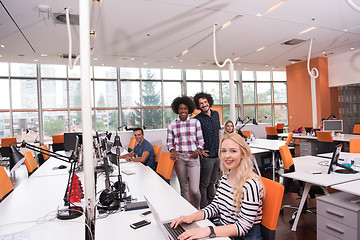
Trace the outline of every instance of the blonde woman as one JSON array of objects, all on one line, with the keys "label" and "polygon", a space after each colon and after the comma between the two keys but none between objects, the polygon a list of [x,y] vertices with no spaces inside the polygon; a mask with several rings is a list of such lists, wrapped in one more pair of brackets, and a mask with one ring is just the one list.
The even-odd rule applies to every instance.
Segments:
[{"label": "blonde woman", "polygon": [[199,220],[220,216],[220,226],[199,228],[190,229],[181,234],[178,239],[197,239],[207,237],[232,237],[232,239],[241,239],[245,240],[256,239],[262,239],[260,229],[260,225],[262,217],[263,186],[259,177],[253,170],[253,164],[251,160],[251,151],[247,144],[241,136],[235,133],[232,133],[223,137],[220,144],[219,154],[221,162],[220,167],[224,174],[220,180],[220,184],[214,199],[207,207],[192,214],[187,216],[181,216],[173,220],[171,227],[176,228],[179,224],[183,222],[188,224]]},{"label": "blonde woman", "polygon": [[224,125],[224,127],[223,136],[229,134],[233,133],[234,131],[234,125],[232,121],[231,120],[227,120]]}]

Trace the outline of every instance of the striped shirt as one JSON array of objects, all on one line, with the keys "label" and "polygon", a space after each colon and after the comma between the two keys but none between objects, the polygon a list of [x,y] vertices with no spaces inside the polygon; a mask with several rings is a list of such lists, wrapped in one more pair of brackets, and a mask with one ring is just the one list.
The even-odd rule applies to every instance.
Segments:
[{"label": "striped shirt", "polygon": [[198,148],[203,149],[204,143],[200,122],[196,119],[188,117],[184,122],[178,118],[169,123],[167,131],[167,144],[168,150],[175,149],[177,153],[184,154],[192,154]]},{"label": "striped shirt", "polygon": [[255,179],[247,179],[243,187],[243,197],[239,212],[237,213],[234,205],[233,204],[233,191],[232,187],[228,182],[227,176],[224,175],[220,180],[220,184],[217,190],[216,195],[214,199],[208,206],[203,209],[204,213],[204,219],[215,217],[220,215],[220,220],[222,224],[226,225],[235,224],[237,228],[237,236],[245,236],[253,226],[253,225],[261,223],[262,217],[262,213],[263,189],[262,184]]}]

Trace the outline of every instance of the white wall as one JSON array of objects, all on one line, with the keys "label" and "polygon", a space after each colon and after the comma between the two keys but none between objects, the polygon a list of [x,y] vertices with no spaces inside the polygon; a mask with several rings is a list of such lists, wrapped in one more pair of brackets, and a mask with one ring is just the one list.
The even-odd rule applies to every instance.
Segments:
[{"label": "white wall", "polygon": [[360,83],[360,50],[353,50],[353,51],[339,55],[332,56],[328,58],[329,83],[329,87],[333,87],[345,85],[354,84]]}]

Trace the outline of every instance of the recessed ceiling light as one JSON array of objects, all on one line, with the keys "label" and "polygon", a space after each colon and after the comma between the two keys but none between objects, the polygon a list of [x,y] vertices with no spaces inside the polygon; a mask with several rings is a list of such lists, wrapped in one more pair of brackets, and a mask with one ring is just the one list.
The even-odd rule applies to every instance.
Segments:
[{"label": "recessed ceiling light", "polygon": [[181,62],[183,62],[183,59],[178,60]]},{"label": "recessed ceiling light", "polygon": [[103,66],[104,66],[104,64],[100,64]]},{"label": "recessed ceiling light", "polygon": [[266,10],[262,12],[257,14],[256,16],[262,16],[274,10],[279,7],[283,4],[285,0],[281,0],[279,1],[266,9]]},{"label": "recessed ceiling light", "polygon": [[98,61],[98,58],[94,58],[94,61]]},{"label": "recessed ceiling light", "polygon": [[170,68],[173,68],[173,66],[170,66]]},{"label": "recessed ceiling light", "polygon": [[183,51],[180,55],[182,56],[186,54],[187,52],[188,54],[189,49],[187,49]]},{"label": "recessed ceiling light", "polygon": [[265,65],[267,67],[270,65]]},{"label": "recessed ceiling light", "polygon": [[258,49],[255,51],[257,52],[261,51],[266,48],[264,47],[262,47]]},{"label": "recessed ceiling light", "polygon": [[43,57],[47,57],[49,55],[47,54],[42,54],[39,56]]},{"label": "recessed ceiling light", "polygon": [[1,44],[0,46],[3,48],[5,48],[5,45]]},{"label": "recessed ceiling light", "polygon": [[327,52],[323,51],[322,54],[325,54]]},{"label": "recessed ceiling light", "polygon": [[35,62],[36,62],[40,61],[37,59],[32,60]]},{"label": "recessed ceiling light", "polygon": [[148,65],[148,63],[146,62],[144,62],[143,65]]},{"label": "recessed ceiling light", "polygon": [[356,49],[352,47],[353,48],[349,48],[352,50]]},{"label": "recessed ceiling light", "polygon": [[232,60],[235,61],[236,61],[240,59],[240,57],[237,57]]},{"label": "recessed ceiling light", "polygon": [[242,63],[237,63],[238,66],[242,65],[240,64]]},{"label": "recessed ceiling light", "polygon": [[130,60],[134,61],[136,59],[133,57],[131,57]]},{"label": "recessed ceiling light", "polygon": [[294,64],[295,62],[296,61],[292,61],[291,64]]},{"label": "recessed ceiling light", "polygon": [[274,70],[274,68],[270,68],[273,70]]},{"label": "recessed ceiling light", "polygon": [[201,64],[198,64],[199,67],[201,67]]},{"label": "recessed ceiling light", "polygon": [[2,58],[2,55],[0,55],[0,58]]},{"label": "recessed ceiling light", "polygon": [[247,70],[247,68],[244,68],[244,70]]},{"label": "recessed ceiling light", "polygon": [[94,49],[95,48],[91,46],[90,49],[90,51],[93,51]]},{"label": "recessed ceiling light", "polygon": [[311,27],[309,28],[304,30],[299,33],[299,35],[300,35],[313,30],[317,28],[315,27]]},{"label": "recessed ceiling light", "polygon": [[97,33],[93,30],[91,30],[90,32],[90,36],[91,35],[95,36],[96,34]]}]

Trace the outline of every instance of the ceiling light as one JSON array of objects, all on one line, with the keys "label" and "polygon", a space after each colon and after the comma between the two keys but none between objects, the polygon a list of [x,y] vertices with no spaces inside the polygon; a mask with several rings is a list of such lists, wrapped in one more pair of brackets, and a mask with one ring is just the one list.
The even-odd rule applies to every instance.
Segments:
[{"label": "ceiling light", "polygon": [[270,65],[265,65],[267,67]]},{"label": "ceiling light", "polygon": [[327,52],[323,51],[322,54],[325,54]]},{"label": "ceiling light", "polygon": [[304,30],[299,33],[299,35],[300,35],[313,30],[317,28],[315,27],[311,27],[309,28]]},{"label": "ceiling light", "polygon": [[41,54],[41,57],[47,57],[49,55],[47,54]]},{"label": "ceiling light", "polygon": [[234,58],[233,61],[234,62],[240,59],[240,57],[236,57],[238,58]]},{"label": "ceiling light", "polygon": [[97,61],[98,61],[98,58],[95,58],[92,60]]},{"label": "ceiling light", "polygon": [[244,70],[247,70],[247,68],[244,68]]},{"label": "ceiling light", "polygon": [[104,66],[104,64],[100,64],[103,66]]},{"label": "ceiling light", "polygon": [[198,64],[199,67],[201,67],[201,64]]},{"label": "ceiling light", "polygon": [[92,0],[93,2],[97,2],[101,3],[101,0]]},{"label": "ceiling light", "polygon": [[236,16],[232,19],[228,21],[224,24],[222,25],[221,30],[225,29],[227,27],[233,23],[236,19],[242,17],[242,15],[238,15]]},{"label": "ceiling light", "polygon": [[148,65],[148,63],[146,62],[144,62],[143,65]]},{"label": "ceiling light", "polygon": [[349,48],[352,50],[356,49],[352,47],[353,48]]},{"label": "ceiling light", "polygon": [[130,60],[133,61],[136,59],[133,57],[131,57]]},{"label": "ceiling light", "polygon": [[178,61],[183,62],[183,60],[181,59]]},{"label": "ceiling light", "polygon": [[93,30],[91,30],[90,32],[90,36],[91,35],[95,36],[96,34],[97,33]]},{"label": "ceiling light", "polygon": [[240,64],[242,63],[237,63],[238,66],[242,65]]},{"label": "ceiling light", "polygon": [[0,58],[2,58],[2,55],[0,55]]},{"label": "ceiling light", "polygon": [[273,70],[274,70],[274,68],[270,68]]},{"label": "ceiling light", "polygon": [[173,66],[170,66],[170,68],[173,68]]},{"label": "ceiling light", "polygon": [[281,0],[279,1],[268,8],[264,11],[260,13],[259,13],[255,16],[262,16],[269,13],[270,12],[281,6],[285,1],[286,0]]},{"label": "ceiling light", "polygon": [[40,61],[37,59],[32,60],[35,62],[36,62]]},{"label": "ceiling light", "polygon": [[5,48],[5,45],[1,44],[0,46],[3,48]]},{"label": "ceiling light", "polygon": [[186,55],[184,54],[188,53],[189,49],[187,49],[183,51],[180,55],[181,56]]},{"label": "ceiling light", "polygon": [[255,51],[257,52],[261,51],[266,48],[264,47],[260,48]]},{"label": "ceiling light", "polygon": [[292,61],[291,64],[295,64],[295,61]]}]

